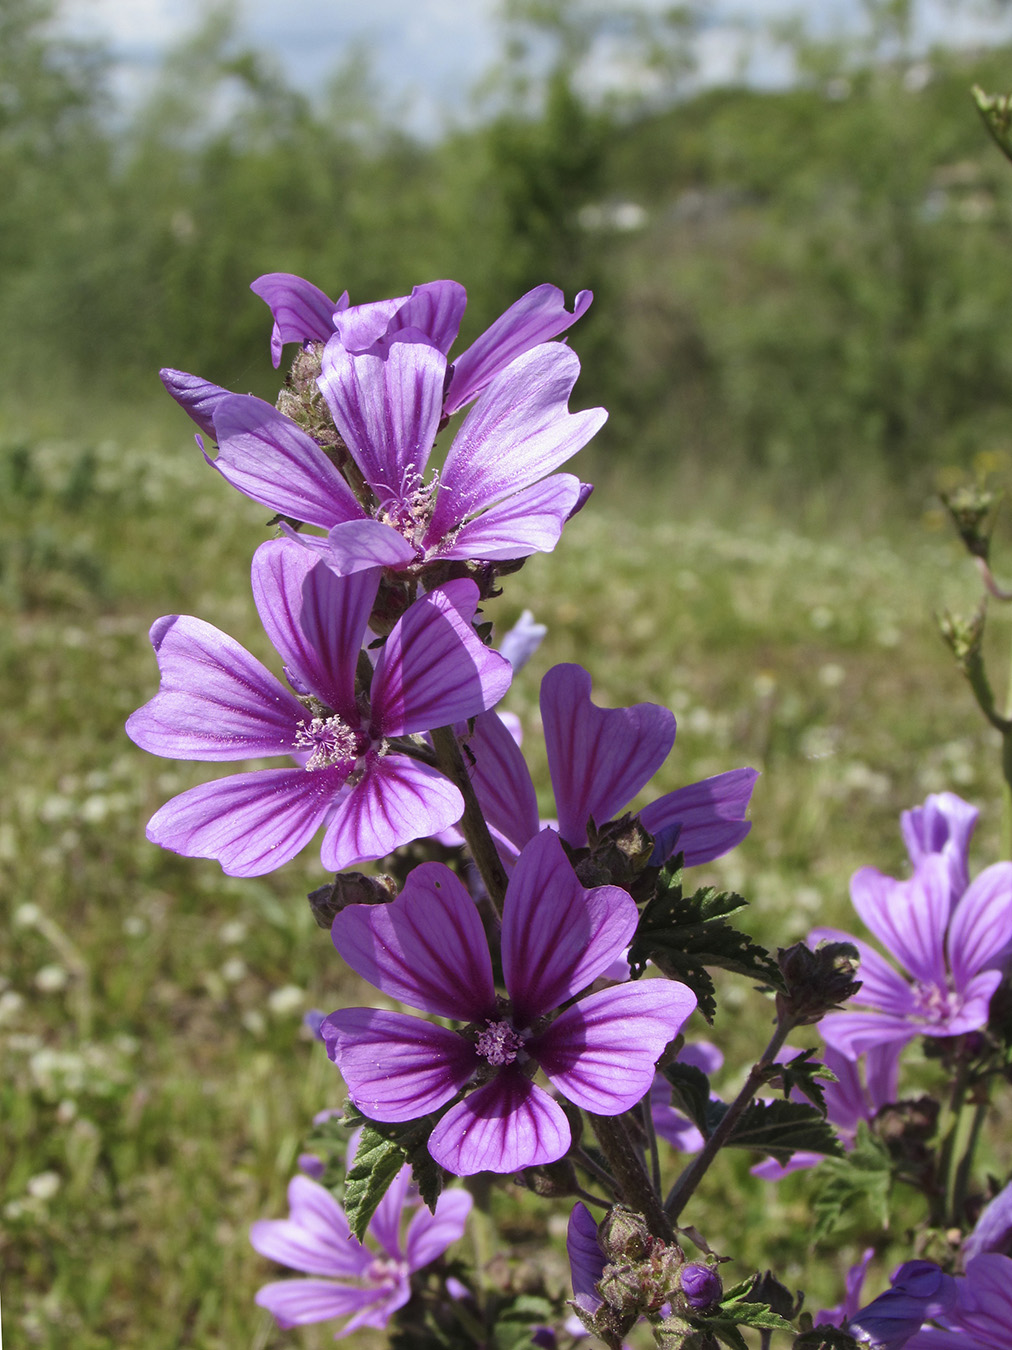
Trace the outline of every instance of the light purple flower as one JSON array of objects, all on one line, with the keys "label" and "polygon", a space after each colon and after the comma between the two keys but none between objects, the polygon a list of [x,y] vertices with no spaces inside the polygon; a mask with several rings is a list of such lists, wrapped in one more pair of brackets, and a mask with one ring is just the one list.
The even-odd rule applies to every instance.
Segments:
[{"label": "light purple flower", "polygon": [[[410,295],[349,307],[347,291],[334,303],[314,285],[292,274],[274,273],[259,277],[250,288],[269,305],[275,321],[271,345],[273,364],[278,367],[283,342],[327,342],[335,336],[347,351],[357,354],[400,340],[423,341],[446,357],[457,336],[466,305],[466,289],[454,280],[443,280],[417,285]],[[475,398],[503,368],[521,354],[563,333],[585,313],[592,300],[592,293],[584,290],[577,295],[573,311],[566,311],[563,292],[551,284],[542,284],[523,295],[471,345],[452,360],[442,410],[449,415]]]},{"label": "light purple flower", "polygon": [[524,609],[519,618],[498,644],[498,650],[510,663],[515,673],[524,667],[538,649],[547,633],[547,626],[536,621],[531,609]]},{"label": "light purple flower", "polygon": [[205,457],[234,487],[281,515],[328,530],[327,539],[299,534],[299,541],[323,552],[339,576],[376,565],[400,569],[435,560],[510,560],[553,549],[567,520],[581,505],[583,488],[576,476],[553,472],[591,439],[607,418],[603,408],[570,414],[567,402],[579,372],[579,359],[564,345],[550,342],[526,351],[492,379],[458,429],[440,473],[426,480],[426,468],[440,425],[447,359],[439,350],[420,341],[399,341],[379,352],[351,353],[333,339],[325,350],[320,385],[337,426],[369,491],[369,505],[364,507],[327,454],[306,432],[268,403],[248,395],[235,395],[181,372],[162,371],[167,389],[219,446],[218,458]]},{"label": "light purple flower", "polygon": [[409,1203],[410,1168],[403,1167],[394,1180],[369,1223],[368,1231],[379,1250],[362,1244],[353,1237],[343,1210],[328,1190],[306,1177],[296,1176],[287,1188],[290,1211],[288,1219],[258,1221],[251,1226],[250,1242],[261,1255],[305,1274],[310,1278],[280,1280],[262,1287],[256,1295],[257,1304],[271,1311],[282,1329],[351,1315],[335,1335],[336,1340],[361,1327],[381,1328],[411,1297],[410,1275],[430,1263],[462,1236],[473,1198],[462,1190],[444,1190],[437,1201],[434,1214],[420,1206],[402,1232]]},{"label": "light purple flower", "polygon": [[826,1043],[851,1059],[872,1048],[890,1043],[901,1046],[918,1036],[953,1037],[986,1025],[990,1000],[1000,982],[1012,931],[1012,863],[997,863],[980,874],[961,895],[954,895],[950,859],[943,853],[925,853],[910,881],[894,880],[869,867],[857,871],[851,882],[851,898],[861,919],[908,975],[904,978],[868,943],[837,930],[818,929],[809,937],[812,944],[823,939],[853,942],[860,954],[859,977],[863,986],[850,1002],[868,1010],[831,1013],[819,1026]]},{"label": "light purple flower", "polygon": [[328,872],[382,856],[412,840],[442,830],[458,819],[464,806],[458,790],[437,771],[399,751],[395,740],[458,721],[491,706],[503,695],[512,677],[508,663],[481,643],[471,625],[478,598],[478,588],[469,580],[452,581],[417,600],[395,625],[376,661],[366,704],[355,687],[359,656],[378,585],[378,571],[340,580],[307,551],[283,539],[263,544],[254,555],[252,576],[255,602],[266,631],[282,658],[292,692],[235,641],[206,622],[184,615],[159,619],[150,630],[161,673],[160,693],[128,719],[127,732],[140,747],[163,756],[210,761],[241,760],[281,754],[297,758],[296,766],[249,771],[196,787],[167,802],[148,822],[148,839],[185,856],[217,858],[228,875],[259,876],[288,862],[325,826],[321,857]]},{"label": "light purple flower", "polygon": [[381,906],[350,906],[337,915],[332,928],[335,947],[353,969],[385,994],[423,1012],[468,1023],[463,1034],[406,1014],[370,1008],[338,1010],[323,1023],[326,1042],[358,1108],[379,1121],[407,1121],[439,1110],[465,1089],[474,1089],[442,1115],[430,1136],[429,1151],[439,1164],[454,1174],[507,1173],[560,1159],[570,1147],[571,1133],[564,1111],[531,1077],[539,1066],[555,1089],[578,1106],[601,1115],[616,1115],[634,1105],[649,1089],[657,1059],[696,1004],[691,991],[676,982],[653,979],[587,994],[550,1022],[547,1016],[587,988],[631,939],[639,915],[629,894],[611,885],[588,890],[580,885],[556,834],[546,830],[524,848],[508,884],[502,927],[502,965],[508,1001],[496,997],[487,940],[475,904],[459,879],[440,863],[415,867],[397,901]]},{"label": "light purple flower", "polygon": [[952,876],[952,892],[954,897],[961,895],[969,885],[968,851],[979,814],[978,810],[952,792],[928,795],[923,805],[901,813],[901,831],[913,868],[917,867],[924,857],[937,853],[945,856]]},{"label": "light purple flower", "polygon": [[[591,676],[577,664],[559,664],[548,671],[542,680],[540,706],[561,837],[573,847],[585,847],[590,819],[600,827],[615,816],[638,793],[666,759],[675,740],[675,718],[669,710],[648,702],[625,708],[601,709],[591,701]],[[744,839],[751,827],[744,817],[758,772],[744,768],[724,773],[664,795],[639,812],[639,821],[655,838],[654,864],[681,850],[689,867],[720,857]],[[473,757],[472,782],[507,865],[541,827],[533,782],[519,747],[496,713],[477,717],[468,747]]]},{"label": "light purple flower", "polygon": [[[827,1119],[834,1126],[844,1148],[849,1151],[854,1147],[859,1124],[863,1121],[870,1123],[884,1106],[897,1100],[899,1060],[902,1044],[889,1043],[869,1049],[859,1060],[852,1060],[827,1045],[822,1057],[824,1065],[835,1075],[836,1081],[823,1082]],[[826,1155],[802,1150],[794,1153],[786,1163],[770,1157],[751,1167],[752,1174],[768,1180],[779,1180],[793,1171],[820,1164]],[[789,1094],[789,1100],[804,1101],[806,1097],[795,1088]],[[786,1060],[797,1051],[785,1048],[777,1058]]]}]

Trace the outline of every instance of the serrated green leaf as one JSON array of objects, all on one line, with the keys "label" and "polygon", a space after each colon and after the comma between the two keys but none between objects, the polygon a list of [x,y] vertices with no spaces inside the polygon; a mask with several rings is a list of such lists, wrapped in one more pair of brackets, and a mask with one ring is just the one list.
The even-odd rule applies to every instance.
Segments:
[{"label": "serrated green leaf", "polygon": [[368,1124],[363,1129],[353,1166],[347,1173],[344,1197],[344,1209],[351,1231],[360,1243],[363,1239],[367,1226],[384,1195],[405,1162],[404,1151],[398,1144],[380,1135]]},{"label": "serrated green leaf", "polygon": [[[725,1300],[721,1304],[718,1312],[714,1313],[715,1318],[728,1320],[737,1325],[743,1325],[761,1329],[777,1330],[795,1332],[795,1327],[792,1323],[775,1312],[767,1304],[738,1300],[729,1302]],[[710,1319],[706,1319],[709,1326]]]},{"label": "serrated green leaf", "polygon": [[884,1227],[888,1224],[892,1181],[891,1161],[886,1149],[870,1132],[865,1122],[860,1122],[854,1148],[838,1157],[828,1159],[820,1166],[817,1176],[818,1190],[813,1198],[812,1207],[815,1218],[814,1235],[817,1241],[825,1238],[845,1222],[846,1218],[863,1205],[869,1205],[876,1220]]},{"label": "serrated green leaf", "polygon": [[747,903],[735,893],[719,892],[711,887],[701,888],[688,898],[682,893],[680,872],[661,871],[657,892],[644,908],[628,957],[634,978],[643,971],[649,959],[666,975],[687,984],[696,994],[700,1012],[712,1023],[716,1008],[713,984],[706,967],[716,967],[752,977],[779,988],[783,984],[776,962],[764,948],[726,922],[726,916],[742,908]]},{"label": "serrated green leaf", "polygon": [[806,1049],[789,1060],[777,1065],[777,1073],[785,1098],[793,1089],[801,1092],[824,1117],[826,1114],[825,1096],[822,1082],[837,1082],[837,1076],[823,1064],[811,1058],[818,1052],[814,1049]]},{"label": "serrated green leaf", "polygon": [[833,1129],[815,1108],[804,1103],[777,1100],[770,1102],[753,1102],[742,1114],[736,1123],[727,1142],[730,1146],[754,1149],[785,1161],[796,1151],[811,1151],[830,1157],[840,1155],[842,1147]]}]

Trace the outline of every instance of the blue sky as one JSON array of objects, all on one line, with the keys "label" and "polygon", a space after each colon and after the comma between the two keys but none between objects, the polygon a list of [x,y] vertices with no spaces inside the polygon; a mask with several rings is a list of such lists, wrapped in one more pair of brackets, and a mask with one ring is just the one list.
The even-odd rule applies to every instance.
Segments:
[{"label": "blue sky", "polygon": [[[464,116],[470,91],[488,71],[498,52],[495,0],[234,0],[242,39],[277,56],[289,81],[313,94],[359,44],[367,43],[374,53],[374,71],[391,107],[401,108],[410,127],[427,135],[437,131],[446,116]],[[110,45],[116,59],[116,88],[129,99],[145,88],[164,51],[195,29],[209,8],[205,0],[61,0],[62,27],[78,35],[101,38]],[[709,0],[709,20],[699,39],[697,58],[702,82],[717,83],[733,79],[741,66],[744,30],[760,31],[766,22],[796,12],[824,31],[831,25],[853,26],[861,9],[857,0]],[[987,18],[981,0],[917,0],[919,42],[965,45],[1012,35],[1012,14]],[[790,67],[771,44],[752,38],[748,63],[749,78],[771,85],[790,78]],[[668,0],[641,0],[645,7],[661,7]]]}]

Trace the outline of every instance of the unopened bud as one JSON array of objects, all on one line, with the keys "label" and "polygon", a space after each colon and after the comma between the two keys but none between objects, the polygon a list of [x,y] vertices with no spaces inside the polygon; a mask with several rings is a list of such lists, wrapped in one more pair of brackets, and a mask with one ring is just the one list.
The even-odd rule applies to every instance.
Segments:
[{"label": "unopened bud", "polygon": [[645,1259],[651,1251],[654,1241],[644,1218],[641,1214],[616,1204],[604,1220],[599,1235],[602,1250],[608,1260],[614,1262],[623,1260],[636,1261]]},{"label": "unopened bud", "polygon": [[680,1274],[681,1288],[687,1307],[693,1311],[700,1312],[708,1310],[719,1303],[723,1293],[722,1281],[716,1272],[712,1267],[699,1263],[687,1263],[682,1268]]},{"label": "unopened bud", "polygon": [[826,1014],[854,995],[862,985],[855,977],[859,960],[858,950],[849,942],[822,942],[814,950],[800,942],[789,948],[778,950],[777,959],[786,989],[776,996],[778,1018],[795,1026],[818,1022]]},{"label": "unopened bud", "polygon": [[987,560],[990,546],[990,532],[984,529],[984,525],[994,506],[994,494],[974,484],[966,484],[948,493],[941,493],[941,500],[948,511],[960,535],[961,540],[971,556]]}]

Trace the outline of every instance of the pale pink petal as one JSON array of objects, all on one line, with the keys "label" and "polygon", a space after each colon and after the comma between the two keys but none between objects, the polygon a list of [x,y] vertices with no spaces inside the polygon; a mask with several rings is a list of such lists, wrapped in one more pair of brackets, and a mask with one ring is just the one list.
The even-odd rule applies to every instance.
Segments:
[{"label": "pale pink petal", "polygon": [[595,980],[633,937],[639,915],[629,893],[611,885],[586,890],[579,882],[555,831],[544,830],[525,846],[511,875],[505,900],[502,934],[502,963],[505,982],[513,1003],[516,1026],[523,1027],[555,1008]]},{"label": "pale pink petal", "polygon": [[558,1091],[579,1106],[600,1115],[614,1115],[630,1108],[651,1089],[657,1060],[696,1006],[696,997],[684,984],[663,979],[650,979],[614,987],[588,995],[566,1010],[542,1035],[529,1041],[527,1047]]},{"label": "pale pink petal", "polygon": [[457,788],[434,769],[399,754],[370,758],[362,779],[336,802],[322,845],[321,859],[327,871],[339,871],[358,863],[384,857],[395,849],[416,839],[429,837],[455,823],[463,813],[463,800]]},{"label": "pale pink petal", "polygon": [[601,826],[618,814],[667,758],[675,739],[675,718],[669,710],[649,702],[616,709],[600,709],[591,700],[591,676],[577,664],[559,664],[550,669],[542,679],[540,701],[549,764],[562,838],[577,848],[586,844],[589,819]]},{"label": "pale pink petal", "polygon": [[270,872],[291,859],[311,840],[330,809],[346,775],[335,767],[311,772],[300,768],[257,771],[239,774],[195,787],[170,800],[151,819],[146,830],[149,841],[185,856],[217,859],[228,876],[257,876]]},{"label": "pale pink petal", "polygon": [[325,1019],[320,1028],[330,1057],[336,1063],[356,1105],[366,1115],[381,1122],[415,1120],[447,1103],[468,1081],[480,1064],[474,1047],[453,1031],[406,1014],[369,1008],[340,1009]]},{"label": "pale pink petal", "polygon": [[474,901],[460,880],[443,864],[431,862],[413,868],[398,899],[383,905],[350,905],[335,916],[331,934],[338,952],[352,969],[388,996],[412,1008],[461,1021],[481,1021],[495,1016],[496,998],[488,942]]},{"label": "pale pink petal", "polygon": [[295,747],[298,723],[306,716],[304,706],[258,661],[237,642],[208,623],[190,616],[167,616],[154,623],[149,633],[158,661],[161,679],[159,693],[127,720],[126,732],[141,748],[166,757],[212,761],[238,760],[289,753]]},{"label": "pale pink petal", "polygon": [[429,1152],[439,1165],[455,1175],[467,1176],[486,1171],[501,1174],[516,1172],[524,1168],[556,1161],[566,1153],[571,1141],[570,1127],[562,1110],[546,1093],[518,1071],[503,1069],[496,1078],[451,1108],[439,1121],[428,1141]]}]

